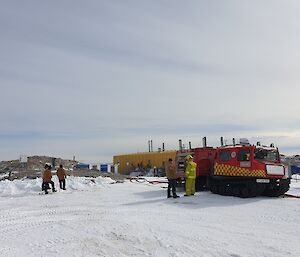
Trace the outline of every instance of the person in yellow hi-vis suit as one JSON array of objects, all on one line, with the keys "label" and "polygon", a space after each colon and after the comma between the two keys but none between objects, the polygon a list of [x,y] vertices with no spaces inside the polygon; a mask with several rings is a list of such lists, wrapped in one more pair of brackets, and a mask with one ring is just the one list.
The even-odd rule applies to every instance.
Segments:
[{"label": "person in yellow hi-vis suit", "polygon": [[193,162],[193,158],[191,155],[187,155],[189,156],[186,156],[187,164],[185,172],[186,183],[185,188],[186,186],[186,194],[183,196],[188,196],[196,194],[195,193],[195,188],[196,172],[197,163]]}]

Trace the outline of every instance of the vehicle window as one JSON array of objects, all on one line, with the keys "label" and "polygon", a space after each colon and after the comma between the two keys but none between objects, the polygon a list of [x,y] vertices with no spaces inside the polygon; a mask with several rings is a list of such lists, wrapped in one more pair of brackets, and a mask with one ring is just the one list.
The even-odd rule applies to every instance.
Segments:
[{"label": "vehicle window", "polygon": [[274,162],[278,161],[278,154],[277,150],[260,148],[256,148],[254,152],[254,156],[255,160],[266,161],[270,162]]},{"label": "vehicle window", "polygon": [[230,151],[222,151],[221,153],[220,151],[219,160],[222,161],[229,161],[230,159]]},{"label": "vehicle window", "polygon": [[184,168],[186,164],[185,161],[186,160],[179,160],[178,163],[178,168]]},{"label": "vehicle window", "polygon": [[250,159],[250,150],[249,150],[243,149],[245,150],[239,150],[238,153],[238,161],[249,161]]}]

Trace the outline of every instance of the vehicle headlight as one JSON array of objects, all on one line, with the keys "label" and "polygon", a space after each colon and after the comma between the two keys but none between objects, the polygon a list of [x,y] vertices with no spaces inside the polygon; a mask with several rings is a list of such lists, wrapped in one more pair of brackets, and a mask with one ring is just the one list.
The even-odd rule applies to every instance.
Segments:
[{"label": "vehicle headlight", "polygon": [[270,165],[266,165],[266,170],[268,175],[285,175],[285,171],[284,166]]}]

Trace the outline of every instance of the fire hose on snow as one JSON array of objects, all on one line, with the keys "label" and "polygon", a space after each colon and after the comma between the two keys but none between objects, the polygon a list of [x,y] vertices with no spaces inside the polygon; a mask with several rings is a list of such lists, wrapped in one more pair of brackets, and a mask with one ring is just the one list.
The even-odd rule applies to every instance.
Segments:
[{"label": "fire hose on snow", "polygon": [[[141,184],[146,182],[147,183],[154,185],[161,184],[165,184],[169,182],[166,180],[149,180],[143,177],[131,177],[129,178],[130,182],[135,183],[141,183]],[[161,186],[162,188],[166,188],[166,186]]]}]

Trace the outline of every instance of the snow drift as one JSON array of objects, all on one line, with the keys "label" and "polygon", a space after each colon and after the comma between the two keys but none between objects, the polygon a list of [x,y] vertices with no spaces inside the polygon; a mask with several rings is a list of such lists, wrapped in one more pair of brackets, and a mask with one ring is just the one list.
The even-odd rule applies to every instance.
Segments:
[{"label": "snow drift", "polygon": [[[13,180],[13,181],[8,180],[0,181],[0,197],[5,197],[10,196],[17,197],[29,195],[33,195],[41,192],[42,178],[32,179]],[[100,188],[114,182],[111,178],[107,178],[99,177],[95,178],[77,177],[68,176],[66,180],[66,187],[68,191],[72,191],[81,190],[81,191],[94,189],[95,188]],[[57,189],[59,189],[59,183],[56,177],[54,177],[53,180]]]}]

